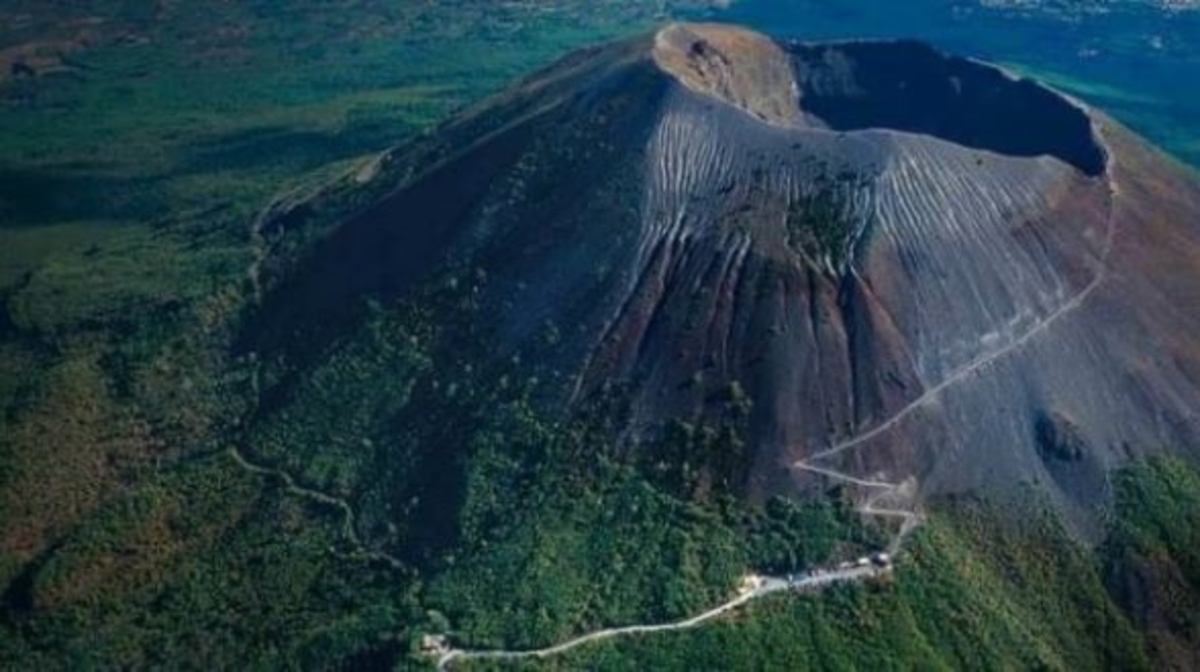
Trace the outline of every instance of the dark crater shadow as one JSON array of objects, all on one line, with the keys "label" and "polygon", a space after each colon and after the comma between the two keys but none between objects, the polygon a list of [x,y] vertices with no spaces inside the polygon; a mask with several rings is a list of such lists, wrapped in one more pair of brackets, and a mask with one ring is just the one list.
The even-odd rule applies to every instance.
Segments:
[{"label": "dark crater shadow", "polygon": [[926,134],[965,146],[1017,157],[1054,156],[1092,177],[1105,173],[1107,155],[1094,134],[1088,115],[1056,92],[1026,79],[1013,80],[993,66],[947,55],[919,42],[898,41],[813,45],[798,43],[787,46],[794,57],[803,110],[817,117],[834,130],[849,131],[876,128]]}]

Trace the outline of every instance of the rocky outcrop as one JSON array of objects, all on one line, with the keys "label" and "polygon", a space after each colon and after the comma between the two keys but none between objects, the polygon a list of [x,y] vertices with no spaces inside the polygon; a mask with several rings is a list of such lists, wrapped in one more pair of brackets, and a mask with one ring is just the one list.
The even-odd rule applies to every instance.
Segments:
[{"label": "rocky outcrop", "polygon": [[782,47],[763,35],[746,30],[726,26],[697,24],[674,24],[663,29],[656,35],[653,56],[655,63],[689,89],[735,106],[767,123],[788,127],[800,125],[803,117],[799,104],[800,93],[792,60]]},{"label": "rocky outcrop", "polygon": [[1068,462],[1078,462],[1086,456],[1088,447],[1082,436],[1079,428],[1072,421],[1057,413],[1042,413],[1037,416],[1034,427],[1036,444],[1044,459]]}]

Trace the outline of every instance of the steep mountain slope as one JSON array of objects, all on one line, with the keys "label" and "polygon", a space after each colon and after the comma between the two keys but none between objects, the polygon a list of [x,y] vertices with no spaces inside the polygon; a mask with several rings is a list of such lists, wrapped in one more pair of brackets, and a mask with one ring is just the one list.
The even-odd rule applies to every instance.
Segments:
[{"label": "steep mountain slope", "polygon": [[[539,363],[554,388],[543,401],[566,411],[619,389],[630,410],[621,434],[631,443],[657,436],[668,420],[722,424],[734,396],[749,402],[737,489],[756,498],[826,486],[831,472],[912,484],[922,496],[1037,483],[1087,532],[1092,508],[1105,501],[1105,473],[1131,456],[1196,444],[1200,401],[1200,310],[1200,188],[1193,177],[1109,119],[1053,92],[980,63],[946,56],[914,43],[783,44],[731,27],[674,25],[653,36],[574,56],[384,159],[384,177],[399,185],[335,228],[293,268],[278,262],[271,295],[245,345],[292,372],[303,367],[362,318],[365,301],[400,297],[438,268],[473,268],[489,280],[480,302],[494,333],[493,354]],[[284,230],[305,216],[293,210],[273,225]],[[267,399],[287,396],[285,374]]]}]

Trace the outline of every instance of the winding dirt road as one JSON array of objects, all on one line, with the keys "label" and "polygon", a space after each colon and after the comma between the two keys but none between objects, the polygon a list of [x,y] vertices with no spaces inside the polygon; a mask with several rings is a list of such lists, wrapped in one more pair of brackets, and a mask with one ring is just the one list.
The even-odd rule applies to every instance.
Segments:
[{"label": "winding dirt road", "polygon": [[281,470],[262,466],[249,461],[242,452],[236,448],[230,448],[229,452],[233,460],[248,472],[277,479],[283,483],[286,490],[294,495],[340,511],[343,517],[342,536],[356,548],[357,556],[361,559],[383,563],[398,571],[405,571],[405,566],[399,559],[385,552],[371,549],[360,537],[355,526],[356,515],[349,503],[344,500],[319,491],[300,486],[290,474]]},{"label": "winding dirt road", "polygon": [[588,644],[616,638],[682,631],[695,628],[729,613],[750,602],[771,595],[791,590],[797,591],[822,589],[839,583],[857,582],[879,577],[887,573],[890,569],[873,566],[857,567],[811,574],[793,579],[774,577],[765,577],[761,586],[701,614],[677,622],[654,625],[636,625],[598,630],[550,647],[540,649],[519,651],[503,650],[449,650],[438,659],[437,668],[442,672],[449,670],[453,663],[474,660],[495,660],[510,661],[531,658],[546,658],[559,655]]}]

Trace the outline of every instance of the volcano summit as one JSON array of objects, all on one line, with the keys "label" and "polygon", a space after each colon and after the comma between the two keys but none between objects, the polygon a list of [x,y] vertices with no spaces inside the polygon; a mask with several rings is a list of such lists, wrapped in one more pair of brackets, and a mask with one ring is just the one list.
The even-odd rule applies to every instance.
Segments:
[{"label": "volcano summit", "polygon": [[[481,300],[500,356],[541,363],[558,374],[545,403],[567,412],[619,386],[630,410],[619,431],[632,448],[670,421],[724,424],[733,401],[743,401],[745,454],[717,463],[748,497],[798,493],[828,485],[829,473],[912,485],[917,497],[990,489],[1012,494],[1032,482],[1086,530],[1089,510],[1105,496],[1106,473],[1133,456],[1200,445],[1200,191],[1193,175],[1105,116],[1034,82],[912,42],[791,43],[728,27],[672,24],[655,35],[574,55],[382,159],[386,192],[336,226],[295,265],[277,263],[251,348],[304,362],[356,322],[364,297],[382,300],[402,296],[441,267],[474,267],[489,278]],[[285,230],[295,211],[281,215],[271,227]]]}]

